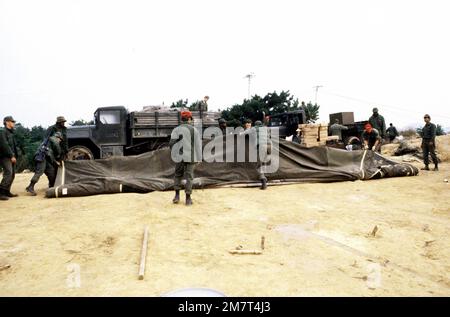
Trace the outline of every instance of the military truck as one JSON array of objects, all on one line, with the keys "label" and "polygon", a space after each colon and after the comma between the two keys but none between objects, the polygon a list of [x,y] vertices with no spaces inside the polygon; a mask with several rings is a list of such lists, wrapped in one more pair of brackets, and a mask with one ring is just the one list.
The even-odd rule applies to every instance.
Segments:
[{"label": "military truck", "polygon": [[296,134],[296,130],[298,129],[298,125],[306,123],[306,115],[304,109],[299,110],[291,111],[278,114],[272,115],[268,117],[268,126],[271,130],[271,128],[278,128],[280,138],[285,138],[292,135]]},{"label": "military truck", "polygon": [[338,113],[334,113],[329,115],[330,123],[330,127],[335,121],[335,119],[338,119],[340,124],[346,126],[349,130],[342,130],[342,135],[343,143],[337,144],[337,147],[345,148],[346,145],[353,145],[353,149],[361,149],[363,142],[362,138],[362,134],[364,131],[364,127],[368,120],[363,121],[359,121],[355,122],[354,119],[354,112],[340,112]]},{"label": "military truck", "polygon": [[[146,107],[141,111],[128,112],[126,108],[122,106],[117,106],[113,107],[101,107],[96,110],[94,116],[94,125],[82,126],[70,126],[67,131],[69,147],[68,160],[90,160],[94,159],[107,158],[111,156],[121,156],[136,155],[168,146],[172,130],[181,123],[181,113],[179,109],[173,109],[161,107]],[[219,112],[192,111],[194,123],[198,123],[201,121],[203,129],[213,126],[218,126]]]}]

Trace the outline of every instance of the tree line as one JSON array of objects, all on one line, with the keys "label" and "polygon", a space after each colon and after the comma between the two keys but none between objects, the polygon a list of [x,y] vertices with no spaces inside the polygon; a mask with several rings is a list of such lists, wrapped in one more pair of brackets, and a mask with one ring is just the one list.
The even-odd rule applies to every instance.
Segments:
[{"label": "tree line", "polygon": [[[288,91],[283,90],[279,93],[275,91],[267,94],[264,96],[255,95],[248,99],[244,99],[242,103],[236,104],[229,107],[222,111],[220,109],[222,116],[227,122],[229,126],[236,127],[242,125],[246,119],[251,119],[253,122],[257,120],[264,121],[264,116],[268,116],[291,111],[304,109],[306,116],[306,120],[309,122],[316,122],[319,118],[319,112],[320,106],[311,102],[305,103],[304,101],[300,102],[298,98],[296,98]],[[171,108],[186,108],[192,111],[193,110],[197,109],[201,101],[196,101],[189,104],[188,99],[181,99],[171,104]]]}]

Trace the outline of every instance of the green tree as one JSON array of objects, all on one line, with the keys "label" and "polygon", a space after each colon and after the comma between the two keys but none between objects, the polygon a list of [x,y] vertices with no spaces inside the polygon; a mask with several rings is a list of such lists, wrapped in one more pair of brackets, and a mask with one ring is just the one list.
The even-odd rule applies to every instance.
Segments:
[{"label": "green tree", "polygon": [[[276,114],[290,111],[295,110],[293,106],[294,104],[294,96],[292,96],[289,91],[283,91],[279,94],[275,91],[272,93],[268,93],[263,99],[270,114]],[[298,102],[297,105],[298,107]]]},{"label": "green tree", "polygon": [[80,119],[73,121],[69,124],[72,126],[80,126],[93,125],[94,123],[94,121],[93,120],[89,121],[85,121],[84,119]]},{"label": "green tree", "polygon": [[181,99],[177,101],[172,103],[170,107],[171,108],[187,108],[188,106],[188,99],[182,100],[184,99]]},{"label": "green tree", "polygon": [[437,124],[436,129],[436,134],[437,136],[446,135],[446,133],[441,125]]},{"label": "green tree", "polygon": [[30,129],[25,127],[21,123],[17,123],[15,127],[15,137],[19,154],[19,156],[16,167],[17,172],[22,172],[26,169],[33,171],[34,169],[34,155],[39,146],[42,142],[46,135],[46,130],[41,126],[35,126]]},{"label": "green tree", "polygon": [[222,111],[222,117],[228,121],[230,126],[236,126],[236,123],[242,124],[244,120],[248,118],[254,121],[259,120],[263,120],[265,115],[272,115],[289,111],[298,110],[300,109],[299,101],[292,96],[289,91],[283,91],[279,93],[275,91],[267,94],[263,97],[255,95],[250,99],[244,99],[243,104],[236,104]]},{"label": "green tree", "polygon": [[198,100],[194,102],[188,107],[189,111],[198,111],[198,109],[200,109],[201,102],[202,101]]},{"label": "green tree", "polygon": [[304,109],[306,116],[306,121],[310,123],[312,123],[316,122],[319,118],[319,112],[320,106],[316,104],[313,104],[310,102],[306,104],[303,101],[302,103],[302,108]]}]

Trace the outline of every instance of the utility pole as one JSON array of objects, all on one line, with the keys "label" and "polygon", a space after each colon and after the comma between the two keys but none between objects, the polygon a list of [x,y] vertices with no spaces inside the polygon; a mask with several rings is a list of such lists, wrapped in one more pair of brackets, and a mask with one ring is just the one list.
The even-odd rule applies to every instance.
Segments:
[{"label": "utility pole", "polygon": [[251,81],[255,76],[256,75],[252,72],[248,74],[243,78],[247,78],[248,80],[248,100],[250,100],[251,96]]},{"label": "utility pole", "polygon": [[324,87],[322,85],[318,85],[313,87],[315,90],[315,104],[317,104],[317,99],[319,87],[320,88]]}]

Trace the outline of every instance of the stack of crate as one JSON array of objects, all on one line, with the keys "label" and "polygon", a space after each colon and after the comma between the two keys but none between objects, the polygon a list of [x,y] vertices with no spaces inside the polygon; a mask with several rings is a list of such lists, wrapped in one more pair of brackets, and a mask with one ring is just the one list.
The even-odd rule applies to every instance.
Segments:
[{"label": "stack of crate", "polygon": [[325,145],[328,137],[328,124],[300,124],[299,127],[301,131],[301,143],[303,146],[310,147]]},{"label": "stack of crate", "polygon": [[327,144],[326,143],[328,138],[328,124],[320,124],[319,131],[319,145],[323,146]]}]

